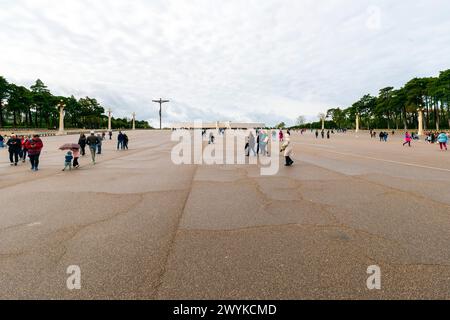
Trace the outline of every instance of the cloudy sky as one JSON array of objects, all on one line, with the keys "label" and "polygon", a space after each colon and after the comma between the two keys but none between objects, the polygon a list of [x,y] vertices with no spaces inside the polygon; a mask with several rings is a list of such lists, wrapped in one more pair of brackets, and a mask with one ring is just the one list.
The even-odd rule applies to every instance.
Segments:
[{"label": "cloudy sky", "polygon": [[146,119],[157,125],[158,108],[149,101],[160,97],[172,100],[164,110],[165,123],[198,119],[211,120],[262,121],[272,125],[281,121],[293,123],[299,115],[313,116],[332,107],[347,106],[366,93],[376,94],[379,89],[388,85],[401,86],[412,77],[437,75],[439,71],[450,68],[450,0],[239,0],[96,0],[0,0],[0,74],[12,82],[28,86],[37,78],[43,79],[54,94],[97,97],[104,106],[113,108],[116,116],[129,116],[134,110],[140,119]]}]

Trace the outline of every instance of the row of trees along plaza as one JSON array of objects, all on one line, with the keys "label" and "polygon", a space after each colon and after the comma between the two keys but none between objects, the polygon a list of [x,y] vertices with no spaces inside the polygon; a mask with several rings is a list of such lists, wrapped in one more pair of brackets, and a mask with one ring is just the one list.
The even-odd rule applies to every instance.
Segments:
[{"label": "row of trees along plaza", "polygon": [[[450,70],[440,72],[439,77],[415,78],[411,80],[399,89],[388,87],[381,89],[377,97],[367,94],[347,108],[335,108],[328,110],[326,114],[319,116],[325,118],[325,129],[333,129],[356,128],[356,123],[359,122],[360,129],[399,129],[410,130],[419,128],[419,120],[423,118],[423,130],[441,130],[450,128]],[[299,122],[295,128],[322,129],[322,121],[314,123],[304,123],[304,117],[299,117]],[[356,120],[359,115],[359,121]]]},{"label": "row of trees along plaza", "polygon": [[[82,98],[77,100],[74,96],[68,97],[54,96],[42,81],[38,79],[35,84],[28,88],[8,82],[4,77],[0,76],[0,129],[32,128],[53,129],[58,128],[60,115],[58,107],[61,103],[65,105],[65,128],[74,128],[99,129],[108,127],[108,117],[104,108],[96,99],[88,97]],[[112,129],[128,129],[132,127],[132,120],[125,118],[112,118]],[[136,129],[151,129],[149,123],[145,121],[135,121]]]}]

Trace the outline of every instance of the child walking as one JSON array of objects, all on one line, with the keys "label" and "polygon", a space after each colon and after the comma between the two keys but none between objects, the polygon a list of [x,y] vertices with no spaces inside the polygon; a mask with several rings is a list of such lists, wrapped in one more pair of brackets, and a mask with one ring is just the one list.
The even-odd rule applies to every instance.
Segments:
[{"label": "child walking", "polygon": [[76,170],[77,169],[80,167],[79,164],[78,160],[80,157],[80,150],[78,149],[74,149],[72,150],[73,154],[73,166]]},{"label": "child walking", "polygon": [[74,157],[73,158],[73,154],[72,151],[68,151],[66,155],[65,156],[65,166],[63,170],[61,171],[66,171],[67,168],[69,168],[69,170],[72,170],[72,161]]}]

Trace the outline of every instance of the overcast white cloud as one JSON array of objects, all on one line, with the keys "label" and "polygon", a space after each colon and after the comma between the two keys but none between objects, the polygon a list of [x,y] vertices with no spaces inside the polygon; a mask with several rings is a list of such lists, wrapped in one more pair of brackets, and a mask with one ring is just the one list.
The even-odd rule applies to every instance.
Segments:
[{"label": "overcast white cloud", "polygon": [[450,0],[278,0],[224,1],[188,0],[122,0],[0,0],[0,74],[13,81],[27,86],[39,77],[57,94],[74,94],[79,97],[87,95],[97,97],[105,106],[113,108],[117,116],[128,116],[135,110],[141,118],[157,124],[158,110],[150,101],[160,97],[172,99],[172,103],[165,107],[165,122],[192,120],[196,119],[217,120],[263,121],[271,125],[282,120],[293,122],[298,115],[314,116],[330,107],[347,106],[365,93],[377,94],[378,89],[388,85],[400,86],[412,77],[436,75],[441,70],[450,68]]}]

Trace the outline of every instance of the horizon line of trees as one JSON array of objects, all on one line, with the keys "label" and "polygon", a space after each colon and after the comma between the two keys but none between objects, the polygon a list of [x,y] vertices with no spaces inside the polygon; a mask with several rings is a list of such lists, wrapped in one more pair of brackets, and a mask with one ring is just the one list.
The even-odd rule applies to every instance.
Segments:
[{"label": "horizon line of trees", "polygon": [[[438,130],[450,128],[450,69],[439,73],[438,77],[415,78],[409,81],[400,89],[396,89],[391,86],[381,89],[377,97],[367,94],[347,108],[335,108],[329,109],[325,115],[319,115],[331,120],[325,122],[327,129],[351,129],[356,127],[356,118],[359,113],[360,119],[360,129],[402,129],[406,130],[417,129],[419,123],[418,110],[422,109],[424,113],[423,124],[424,130]],[[306,123],[305,118],[300,116],[295,127],[301,129],[306,128],[321,129],[323,122]]]},{"label": "horizon line of trees", "polygon": [[[4,77],[0,76],[0,129],[11,128],[35,128],[56,129],[59,125],[59,110],[58,105],[61,103],[65,104],[65,128],[90,129],[100,129],[108,127],[108,117],[105,113],[105,108],[94,98],[88,97],[77,99],[73,96],[67,97],[53,95],[44,83],[39,79],[29,88],[8,82]],[[116,118],[112,117],[112,129],[132,129],[132,120],[125,118]],[[136,120],[135,124],[137,129],[153,129],[147,121],[140,121]]]}]

